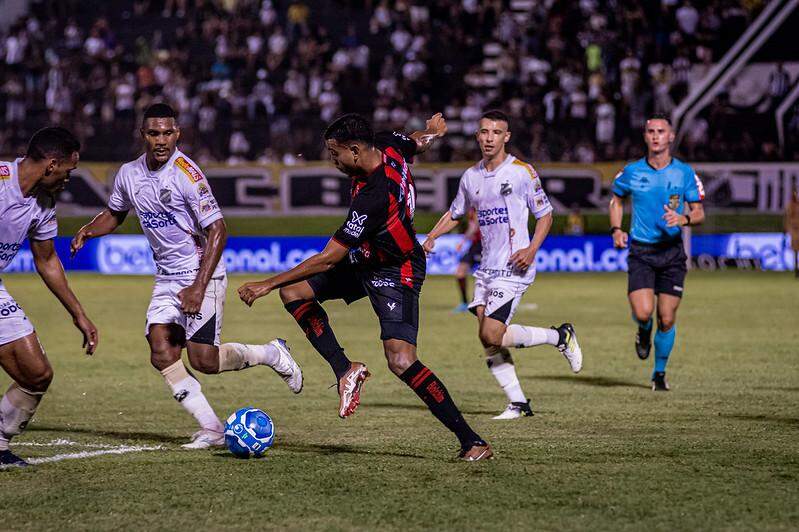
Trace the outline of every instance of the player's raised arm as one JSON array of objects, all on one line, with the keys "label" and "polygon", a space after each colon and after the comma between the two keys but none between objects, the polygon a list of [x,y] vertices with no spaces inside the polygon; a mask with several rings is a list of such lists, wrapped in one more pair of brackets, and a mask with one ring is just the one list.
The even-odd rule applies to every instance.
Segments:
[{"label": "player's raised arm", "polygon": [[99,342],[99,337],[97,329],[87,316],[82,306],[68,285],[63,266],[55,250],[53,239],[41,241],[31,240],[30,245],[37,271],[49,289],[59,300],[72,317],[75,325],[84,335],[83,345],[88,356],[93,354]]},{"label": "player's raised arm", "polygon": [[70,246],[71,256],[74,256],[85,244],[88,239],[103,236],[111,233],[118,228],[127,216],[127,211],[116,211],[106,208],[96,216],[90,223],[85,225],[80,229],[71,242]]},{"label": "player's raised arm", "polygon": [[417,131],[408,136],[415,141],[417,145],[416,153],[424,153],[432,144],[436,139],[442,137],[446,134],[447,130],[446,120],[441,113],[437,113],[426,121],[426,129],[423,131]]},{"label": "player's raised arm", "polygon": [[287,271],[262,281],[246,283],[237,290],[242,301],[249,306],[257,299],[269,294],[272,290],[298,282],[309,278],[316,274],[330,270],[348,255],[349,248],[332,237],[322,252],[315,254],[293,268]]}]

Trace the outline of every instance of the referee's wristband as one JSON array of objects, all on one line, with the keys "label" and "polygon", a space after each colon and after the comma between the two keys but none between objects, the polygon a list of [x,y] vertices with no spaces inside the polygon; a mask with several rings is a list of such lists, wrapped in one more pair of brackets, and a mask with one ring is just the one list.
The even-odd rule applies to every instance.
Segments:
[{"label": "referee's wristband", "polygon": [[610,228],[610,234],[612,235],[614,234],[616,230],[622,231],[622,228],[617,226],[614,226]]}]

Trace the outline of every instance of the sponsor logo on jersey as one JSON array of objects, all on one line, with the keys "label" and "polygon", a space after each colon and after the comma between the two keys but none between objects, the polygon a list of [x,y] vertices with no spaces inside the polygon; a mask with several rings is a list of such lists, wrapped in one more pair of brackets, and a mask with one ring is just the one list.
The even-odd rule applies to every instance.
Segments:
[{"label": "sponsor logo on jersey", "polygon": [[211,212],[212,212],[218,208],[218,203],[213,199],[207,199],[200,202],[200,210],[201,214],[205,214]]},{"label": "sponsor logo on jersey", "polygon": [[154,229],[167,227],[168,226],[177,224],[177,220],[173,214],[166,212],[153,212],[143,211],[138,213],[141,224],[143,228]]},{"label": "sponsor logo on jersey", "polygon": [[12,242],[0,242],[0,261],[4,262],[13,260],[21,246],[20,243]]},{"label": "sponsor logo on jersey", "polygon": [[206,183],[199,183],[198,188],[198,192],[200,197],[204,197],[210,194],[210,189],[204,184]]},{"label": "sponsor logo on jersey", "polygon": [[176,166],[177,166],[187,175],[191,182],[196,183],[203,179],[203,174],[183,157],[178,157],[175,161]]},{"label": "sponsor logo on jersey", "polygon": [[671,194],[669,197],[669,201],[668,205],[670,209],[675,210],[679,208],[680,202],[680,195],[678,194]]},{"label": "sponsor logo on jersey", "polygon": [[172,194],[170,189],[162,188],[159,193],[159,198],[163,204],[169,204],[171,201]]},{"label": "sponsor logo on jersey", "polygon": [[0,317],[7,317],[12,314],[16,314],[17,312],[22,310],[20,305],[13,300],[7,302],[0,306]]},{"label": "sponsor logo on jersey", "polygon": [[374,279],[370,281],[373,286],[376,287],[394,287],[395,283],[391,280],[382,278],[377,278],[379,279]]},{"label": "sponsor logo on jersey", "polygon": [[387,307],[392,311],[396,309],[397,303],[395,302],[387,302]]},{"label": "sponsor logo on jersey", "polygon": [[10,178],[11,174],[11,169],[6,165],[0,165],[0,180],[6,180]]},{"label": "sponsor logo on jersey", "polygon": [[503,223],[505,224],[509,223],[508,209],[505,207],[495,207],[493,208],[477,210],[478,222],[481,227]]},{"label": "sponsor logo on jersey", "polygon": [[347,221],[346,226],[345,224],[344,232],[354,237],[359,237],[363,231],[365,222],[368,216],[367,214],[359,215],[357,211],[353,211],[351,216],[351,220]]}]

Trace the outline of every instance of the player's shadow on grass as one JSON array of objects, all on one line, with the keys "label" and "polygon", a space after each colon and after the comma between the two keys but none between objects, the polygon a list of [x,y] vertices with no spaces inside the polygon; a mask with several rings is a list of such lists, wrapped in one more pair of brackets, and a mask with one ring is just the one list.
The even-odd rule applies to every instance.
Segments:
[{"label": "player's shadow on grass", "polygon": [[[424,456],[415,454],[375,450],[372,448],[364,448],[345,445],[319,444],[292,442],[286,442],[280,441],[279,448],[290,452],[301,453],[309,453],[327,456],[331,456],[343,454],[372,455],[387,456],[403,458],[422,459],[429,458]],[[217,456],[225,458],[237,458],[229,452],[221,451],[213,454]]]},{"label": "player's shadow on grass", "polygon": [[164,443],[170,443],[181,444],[189,442],[187,436],[169,436],[157,433],[143,432],[131,432],[100,430],[87,428],[67,427],[62,427],[43,425],[27,426],[26,432],[50,432],[68,434],[87,434],[99,437],[114,439],[124,441],[132,441],[130,440]]},{"label": "player's shadow on grass", "polygon": [[[413,410],[429,411],[427,406],[423,404],[388,403],[377,402],[377,403],[368,402],[362,404],[367,408],[390,409]],[[469,415],[496,415],[496,411],[481,410],[461,409],[461,413]]]},{"label": "player's shadow on grass", "polygon": [[543,376],[530,377],[531,380],[542,380],[555,381],[570,382],[578,384],[599,387],[604,387],[608,388],[613,387],[650,388],[648,385],[637,382],[632,382],[601,376],[581,376],[559,375],[547,375]]},{"label": "player's shadow on grass", "polygon": [[766,415],[743,414],[719,414],[720,417],[744,421],[773,423],[790,426],[799,428],[799,417],[793,417],[780,416]]}]

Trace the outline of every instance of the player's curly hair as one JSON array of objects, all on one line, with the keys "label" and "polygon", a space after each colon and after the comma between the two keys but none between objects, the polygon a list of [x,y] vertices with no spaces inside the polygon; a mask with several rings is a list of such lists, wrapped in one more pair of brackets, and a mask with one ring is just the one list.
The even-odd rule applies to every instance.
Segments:
[{"label": "player's curly hair", "polygon": [[334,140],[338,142],[362,142],[368,145],[372,145],[374,141],[374,132],[371,123],[364,117],[355,113],[350,113],[342,116],[333,121],[325,130],[324,135],[325,140]]},{"label": "player's curly hair", "polygon": [[74,152],[79,152],[81,147],[80,143],[74,135],[66,129],[61,127],[45,127],[34,133],[29,142],[25,156],[35,161],[39,161],[50,158],[54,158],[60,161],[71,157]]}]

